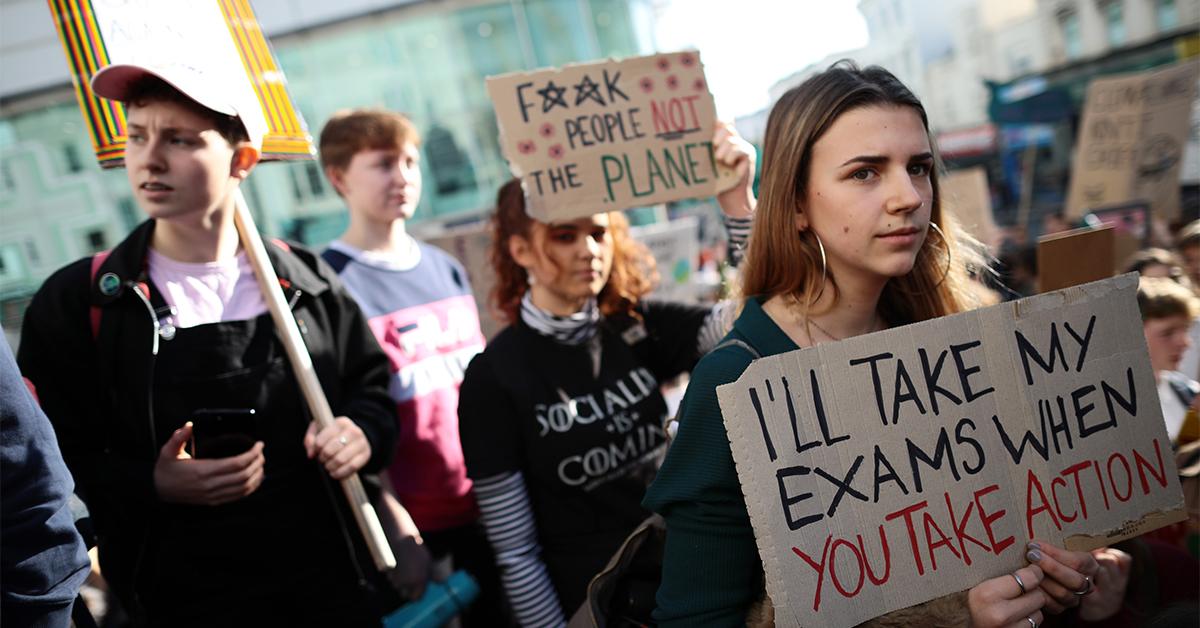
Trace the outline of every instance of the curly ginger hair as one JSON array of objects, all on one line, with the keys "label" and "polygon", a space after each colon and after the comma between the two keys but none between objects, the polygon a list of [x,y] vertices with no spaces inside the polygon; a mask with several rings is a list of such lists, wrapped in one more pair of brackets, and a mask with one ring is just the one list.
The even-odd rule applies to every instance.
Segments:
[{"label": "curly ginger hair", "polygon": [[[529,284],[529,273],[510,255],[509,244],[511,237],[518,236],[525,238],[540,257],[545,255],[543,248],[546,236],[546,224],[529,217],[525,210],[524,193],[519,179],[512,179],[500,187],[497,197],[496,210],[491,220],[492,244],[490,259],[497,280],[490,294],[489,305],[503,322],[511,324],[519,320],[521,303]],[[637,317],[634,309],[640,299],[652,290],[657,277],[654,259],[646,248],[630,236],[628,221],[622,212],[609,212],[609,230],[612,240],[613,258],[610,276],[597,298],[601,313],[606,317],[623,314]]]}]

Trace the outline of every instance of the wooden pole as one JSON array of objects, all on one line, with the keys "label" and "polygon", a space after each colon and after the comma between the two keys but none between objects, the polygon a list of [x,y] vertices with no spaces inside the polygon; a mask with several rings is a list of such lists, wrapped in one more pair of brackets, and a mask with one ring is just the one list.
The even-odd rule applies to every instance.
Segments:
[{"label": "wooden pole", "polygon": [[[240,188],[235,194],[235,223],[242,245],[253,268],[279,337],[285,349],[294,374],[307,403],[312,419],[321,429],[334,424],[334,416],[316,374],[309,354],[295,320],[279,286],[278,277],[269,262],[266,250]],[[384,571],[396,567],[396,562],[376,513],[368,498],[358,475],[354,474],[340,482],[359,528],[363,535],[377,569]]]}]

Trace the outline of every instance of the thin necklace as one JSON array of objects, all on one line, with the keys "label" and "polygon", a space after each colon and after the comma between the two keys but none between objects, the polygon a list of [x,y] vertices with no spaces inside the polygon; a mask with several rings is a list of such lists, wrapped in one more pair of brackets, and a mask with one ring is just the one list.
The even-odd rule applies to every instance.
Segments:
[{"label": "thin necklace", "polygon": [[[806,320],[829,338],[835,341],[842,341],[844,338],[836,336],[829,332],[814,319],[808,316]],[[865,330],[856,334],[852,334],[854,336],[860,335],[871,332],[878,322],[879,316],[877,312],[875,316]]]}]

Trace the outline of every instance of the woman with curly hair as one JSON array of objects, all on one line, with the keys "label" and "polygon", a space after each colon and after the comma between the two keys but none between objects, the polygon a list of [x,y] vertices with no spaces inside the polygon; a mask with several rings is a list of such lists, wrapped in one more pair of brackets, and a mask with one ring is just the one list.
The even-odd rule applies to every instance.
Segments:
[{"label": "woman with curly hair", "polygon": [[[663,515],[668,529],[655,619],[660,626],[741,626],[751,617],[771,617],[769,599],[764,596],[763,571],[715,388],[738,379],[755,357],[772,355],[961,312],[977,306],[967,270],[984,264],[941,203],[936,160],[925,110],[912,93],[886,69],[839,63],[784,94],[771,111],[765,135],[761,197],[743,269],[743,308],[725,342],[698,362],[683,401],[678,435],[646,498],[645,505]],[[902,625],[1034,628],[1042,622],[1042,608],[1055,612],[1083,604],[1092,618],[1110,611],[1097,605],[1121,599],[1124,588],[1106,569],[1114,560],[1106,553],[1067,552],[1043,543],[1031,543],[1025,556],[1031,565],[981,583],[956,600],[940,600],[897,622]]]},{"label": "woman with curly hair", "polygon": [[[629,533],[650,514],[639,505],[667,442],[662,423],[668,410],[658,385],[687,371],[723,333],[722,308],[644,300],[652,286],[653,260],[645,249],[630,237],[627,219],[618,210],[562,222],[543,223],[527,217],[521,185],[514,179],[500,189],[494,220],[493,266],[498,276],[492,303],[508,324],[468,366],[460,391],[460,431],[467,468],[515,617],[524,626],[558,626],[584,602],[588,581],[599,572]],[[728,219],[741,217],[744,231],[752,209],[753,149],[722,125],[713,140],[716,161],[739,170],[739,185],[717,197]]]}]

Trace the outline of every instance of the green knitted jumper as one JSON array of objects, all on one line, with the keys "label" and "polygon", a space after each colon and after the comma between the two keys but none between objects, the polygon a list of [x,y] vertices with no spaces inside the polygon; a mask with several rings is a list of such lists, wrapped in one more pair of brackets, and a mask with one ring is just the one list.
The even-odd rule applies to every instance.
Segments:
[{"label": "green knitted jumper", "polygon": [[[665,517],[668,532],[655,619],[662,626],[743,626],[749,606],[761,595],[763,588],[761,564],[716,394],[716,387],[736,380],[754,358],[745,348],[729,344],[708,354],[695,367],[684,399],[678,433],[659,472],[642,504]],[[797,345],[770,319],[757,299],[747,299],[744,309],[726,338],[739,340],[752,346],[763,357],[798,349]]]}]

